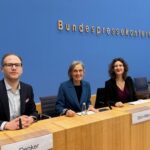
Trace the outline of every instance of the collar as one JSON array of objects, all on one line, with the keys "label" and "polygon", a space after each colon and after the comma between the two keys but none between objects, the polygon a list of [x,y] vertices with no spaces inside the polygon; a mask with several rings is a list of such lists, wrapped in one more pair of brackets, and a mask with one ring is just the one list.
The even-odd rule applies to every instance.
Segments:
[{"label": "collar", "polygon": [[[12,90],[12,88],[4,78],[4,82],[6,87],[7,92],[9,90]],[[20,82],[17,89],[18,90],[20,90],[21,89],[20,84]]]}]

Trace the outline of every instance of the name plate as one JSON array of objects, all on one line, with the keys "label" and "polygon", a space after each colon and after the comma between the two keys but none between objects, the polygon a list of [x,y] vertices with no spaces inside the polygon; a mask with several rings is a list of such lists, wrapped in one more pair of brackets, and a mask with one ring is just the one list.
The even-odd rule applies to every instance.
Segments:
[{"label": "name plate", "polygon": [[39,137],[32,138],[22,141],[14,143],[1,146],[1,150],[47,150],[53,148],[53,138],[52,134],[46,134],[48,135],[44,135]]},{"label": "name plate", "polygon": [[149,120],[150,120],[150,110],[145,110],[141,111],[132,113],[132,124],[135,124]]}]

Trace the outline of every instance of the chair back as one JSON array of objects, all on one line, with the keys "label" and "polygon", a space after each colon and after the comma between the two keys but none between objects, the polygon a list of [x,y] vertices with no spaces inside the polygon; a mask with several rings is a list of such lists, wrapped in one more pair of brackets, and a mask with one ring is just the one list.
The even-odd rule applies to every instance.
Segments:
[{"label": "chair back", "polygon": [[105,88],[97,88],[97,89],[96,97],[95,108],[99,108],[107,106],[105,102]]},{"label": "chair back", "polygon": [[137,91],[144,91],[148,90],[148,82],[146,77],[136,77],[138,78],[134,78],[134,83],[136,92]]},{"label": "chair back", "polygon": [[92,95],[91,94],[90,102],[91,100],[91,105],[94,106],[95,106],[96,96],[96,94]]},{"label": "chair back", "polygon": [[47,115],[53,117],[54,117],[58,116],[56,111],[55,108],[56,104],[57,96],[46,96],[44,97],[39,97],[41,104],[42,115],[43,114]]}]

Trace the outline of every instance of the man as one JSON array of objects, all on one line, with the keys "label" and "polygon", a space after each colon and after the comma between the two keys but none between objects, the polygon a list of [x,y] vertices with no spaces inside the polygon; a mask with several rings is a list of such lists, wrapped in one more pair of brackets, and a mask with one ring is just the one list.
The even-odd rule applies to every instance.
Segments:
[{"label": "man", "polygon": [[21,57],[20,57],[15,54],[6,54],[2,57],[1,64],[1,70],[4,76],[4,79],[0,81],[0,130],[16,130],[22,128],[26,128],[31,125],[31,124],[37,120],[38,114],[36,110],[36,107],[33,99],[34,99],[33,91],[32,86],[31,86],[20,81],[20,78],[23,72],[22,61]]}]

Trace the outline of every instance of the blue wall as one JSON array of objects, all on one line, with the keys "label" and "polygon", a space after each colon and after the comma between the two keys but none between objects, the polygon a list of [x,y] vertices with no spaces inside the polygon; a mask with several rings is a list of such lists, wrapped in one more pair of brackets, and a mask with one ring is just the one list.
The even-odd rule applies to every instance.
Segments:
[{"label": "blue wall", "polygon": [[[109,78],[108,73],[108,65],[114,57],[123,57],[129,63],[129,73],[132,77],[141,76],[145,76],[150,79],[149,59],[150,53],[150,38],[133,37],[125,36],[112,36],[102,35],[96,36],[96,34],[75,32],[59,31],[57,28],[57,22],[60,18],[64,23],[77,24],[86,24],[90,26],[100,26],[114,28],[126,28],[146,31],[150,32],[150,20],[149,22],[150,15],[149,11],[150,1],[148,0],[140,1],[142,0],[131,0],[133,1],[125,0],[115,0],[113,1],[107,0],[31,0],[0,0],[0,57],[7,52],[13,52],[22,56],[24,61],[24,73],[21,80],[32,84],[35,92],[35,100],[38,101],[38,96],[53,95],[57,94],[59,84],[63,81],[68,79],[67,73],[68,65],[74,60],[82,60],[85,64],[86,69],[85,78],[87,80],[91,83],[92,93],[96,92],[97,87],[104,86],[104,82]],[[0,78],[3,78],[1,73]]]}]

